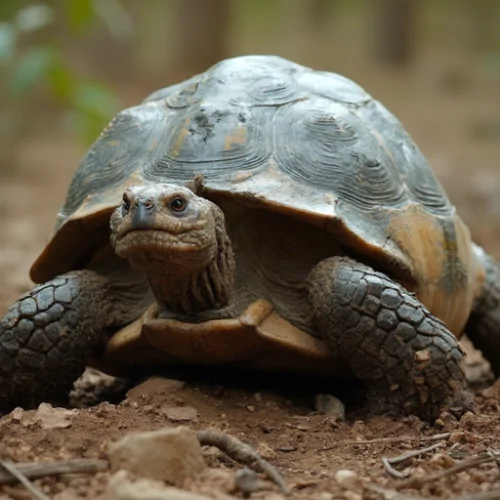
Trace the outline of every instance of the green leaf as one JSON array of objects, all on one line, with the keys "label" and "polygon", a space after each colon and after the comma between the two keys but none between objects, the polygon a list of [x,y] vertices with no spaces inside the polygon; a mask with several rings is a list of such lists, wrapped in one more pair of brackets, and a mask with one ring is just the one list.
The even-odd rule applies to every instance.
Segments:
[{"label": "green leaf", "polygon": [[43,83],[50,69],[58,61],[58,52],[51,47],[42,46],[31,49],[20,57],[12,75],[11,86],[12,91],[16,94],[21,94],[32,89],[36,85]]},{"label": "green leaf", "polygon": [[65,120],[68,126],[74,133],[78,135],[84,147],[88,147],[95,141],[102,131],[105,126],[109,123],[109,119],[98,118],[81,111],[71,110],[66,113]]},{"label": "green leaf", "polygon": [[68,21],[71,28],[74,32],[80,32],[88,26],[93,20],[95,16],[93,0],[66,0],[64,4]]},{"label": "green leaf", "polygon": [[87,114],[100,118],[109,119],[116,111],[118,107],[118,102],[112,91],[102,84],[94,82],[83,82],[78,84],[74,90],[72,101],[75,107],[79,110]]},{"label": "green leaf", "polygon": [[49,6],[41,4],[35,4],[24,8],[20,11],[16,17],[15,22],[17,29],[22,32],[32,32],[40,29],[52,23],[54,16],[53,10]]},{"label": "green leaf", "polygon": [[49,71],[48,75],[48,79],[53,96],[60,101],[66,104],[71,101],[76,83],[76,77],[69,67],[59,60],[54,62]]},{"label": "green leaf", "polygon": [[16,38],[16,34],[15,30],[12,25],[6,22],[2,22],[0,25],[0,62],[4,62],[9,60],[13,54],[15,48]]}]

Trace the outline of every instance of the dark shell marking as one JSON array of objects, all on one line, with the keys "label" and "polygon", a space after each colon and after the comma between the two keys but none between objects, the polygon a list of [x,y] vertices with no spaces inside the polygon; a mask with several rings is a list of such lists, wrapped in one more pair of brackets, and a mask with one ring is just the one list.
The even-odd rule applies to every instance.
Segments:
[{"label": "dark shell marking", "polygon": [[201,75],[153,94],[141,105],[121,112],[111,123],[85,158],[70,187],[66,203],[61,212],[61,222],[78,208],[86,196],[120,185],[133,172],[141,172],[146,180],[186,183],[201,173],[207,182],[228,181],[232,174],[246,172],[253,175],[267,168],[271,160],[281,173],[303,185],[329,193],[358,209],[365,210],[402,206],[412,201],[419,203],[431,214],[452,215],[453,208],[421,153],[396,118],[355,83],[339,75],[315,71],[277,57],[267,56],[249,56],[222,61]]}]

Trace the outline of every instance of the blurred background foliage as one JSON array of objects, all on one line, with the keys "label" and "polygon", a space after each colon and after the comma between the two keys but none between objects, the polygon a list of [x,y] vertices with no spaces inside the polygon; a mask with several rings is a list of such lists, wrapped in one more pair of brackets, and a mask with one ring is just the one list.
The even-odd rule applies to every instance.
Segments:
[{"label": "blurred background foliage", "polygon": [[476,240],[500,260],[500,0],[0,0],[0,277],[0,307],[13,301],[17,293],[30,288],[27,269],[47,240],[70,181],[89,145],[118,110],[139,103],[151,92],[197,74],[223,58],[245,54],[276,54],[314,68],[337,72],[356,81],[400,119],[427,158]]},{"label": "blurred background foliage", "polygon": [[[356,80],[369,91],[382,70],[396,80],[402,74],[409,75],[410,86],[435,85],[457,93],[471,79],[482,78],[497,83],[500,73],[500,2],[495,0],[39,0],[1,0],[0,5],[0,106],[0,166],[15,163],[12,155],[25,135],[45,128],[60,127],[68,131],[87,147],[118,109],[137,102],[150,92],[201,71],[222,58],[248,53],[275,53],[310,66],[336,71]],[[500,118],[494,123],[478,124],[477,134],[498,134]]]}]

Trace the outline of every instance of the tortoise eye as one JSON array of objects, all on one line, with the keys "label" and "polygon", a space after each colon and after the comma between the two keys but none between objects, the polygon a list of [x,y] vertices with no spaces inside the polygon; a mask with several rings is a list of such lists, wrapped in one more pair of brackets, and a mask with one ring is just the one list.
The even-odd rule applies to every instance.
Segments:
[{"label": "tortoise eye", "polygon": [[126,215],[128,212],[130,208],[130,201],[126,193],[123,195],[122,208],[122,215]]},{"label": "tortoise eye", "polygon": [[170,201],[169,205],[173,212],[181,212],[186,208],[187,204],[187,200],[184,198],[180,196],[176,196]]}]

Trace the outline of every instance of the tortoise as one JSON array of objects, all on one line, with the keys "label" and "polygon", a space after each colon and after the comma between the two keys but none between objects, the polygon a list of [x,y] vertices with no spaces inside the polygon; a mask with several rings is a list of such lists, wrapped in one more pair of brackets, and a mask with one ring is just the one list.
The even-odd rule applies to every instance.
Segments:
[{"label": "tortoise", "polygon": [[253,55],[226,59],[184,82],[155,92],[140,104],[120,112],[96,140],[77,169],[57,218],[54,234],[32,266],[30,276],[37,286],[13,304],[0,323],[0,408],[6,412],[18,404],[29,408],[44,400],[60,401],[87,365],[124,376],[151,367],[187,363],[272,372],[278,370],[332,377],[354,377],[366,383],[367,400],[377,412],[416,415],[433,421],[442,409],[473,409],[473,400],[460,364],[465,353],[458,339],[464,330],[491,363],[496,374],[500,371],[500,271],[494,260],[475,243],[420,150],[395,116],[356,83],[336,73],[317,71],[276,56]]}]

